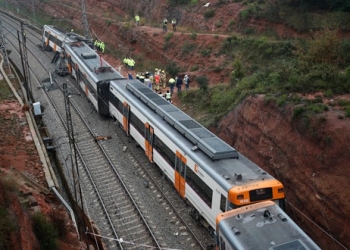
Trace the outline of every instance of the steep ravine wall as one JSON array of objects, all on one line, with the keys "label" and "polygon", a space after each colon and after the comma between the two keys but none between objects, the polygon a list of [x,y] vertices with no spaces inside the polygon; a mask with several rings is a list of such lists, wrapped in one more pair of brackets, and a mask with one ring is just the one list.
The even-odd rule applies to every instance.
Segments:
[{"label": "steep ravine wall", "polygon": [[[337,111],[331,110],[320,116],[314,116],[309,120],[297,119],[292,120],[293,109],[291,105],[279,109],[275,104],[266,102],[263,96],[255,96],[247,99],[220,121],[214,132],[260,166],[284,183],[288,202],[292,204],[288,206],[288,212],[297,223],[324,249],[345,249],[332,241],[329,236],[311,223],[309,219],[321,226],[326,232],[334,237],[347,247],[350,247],[350,241],[349,236],[350,228],[349,185],[350,170],[348,166],[349,152],[348,128],[350,123],[345,119],[340,119]],[[310,219],[304,218],[292,205],[294,206]]]}]

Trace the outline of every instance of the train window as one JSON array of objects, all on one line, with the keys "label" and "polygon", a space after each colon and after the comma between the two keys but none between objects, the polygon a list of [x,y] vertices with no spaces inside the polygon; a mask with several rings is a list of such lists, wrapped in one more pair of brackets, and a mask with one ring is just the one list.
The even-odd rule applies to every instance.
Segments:
[{"label": "train window", "polygon": [[200,178],[198,177],[196,173],[191,170],[193,169],[187,168],[186,173],[186,181],[188,184],[207,205],[211,208],[212,202],[212,198],[213,192],[211,188]]},{"label": "train window", "polygon": [[249,191],[250,199],[250,201],[259,201],[269,199],[273,198],[272,197],[272,188],[266,188],[262,189],[258,189]]},{"label": "train window", "polygon": [[141,120],[132,112],[130,112],[130,117],[129,115],[130,122],[143,137],[144,135],[144,128],[145,126]]},{"label": "train window", "polygon": [[113,94],[110,91],[110,94],[109,99],[112,105],[121,113],[122,113],[123,109],[123,105],[121,101]]},{"label": "train window", "polygon": [[173,169],[175,165],[175,153],[165,144],[163,142],[160,138],[155,135],[154,140],[154,146],[153,144],[154,149],[158,151],[163,158],[170,164]]},{"label": "train window", "polygon": [[88,89],[91,95],[96,99],[97,99],[97,93],[95,89],[96,88],[93,88],[91,84],[86,78],[83,73],[79,70],[79,77],[80,81],[82,81]]},{"label": "train window", "polygon": [[227,200],[225,196],[222,194],[221,195],[220,204],[220,208],[222,212],[225,212],[226,210],[226,204]]}]

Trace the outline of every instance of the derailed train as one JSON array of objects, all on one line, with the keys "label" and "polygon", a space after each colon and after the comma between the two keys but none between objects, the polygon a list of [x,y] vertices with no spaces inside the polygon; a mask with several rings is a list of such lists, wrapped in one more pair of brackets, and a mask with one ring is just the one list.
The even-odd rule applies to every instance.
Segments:
[{"label": "derailed train", "polygon": [[43,44],[51,47],[54,51],[63,53],[69,71],[100,115],[113,117],[121,124],[127,134],[133,137],[138,144],[143,148],[148,159],[158,167],[174,185],[180,196],[192,206],[192,211],[195,218],[200,221],[211,230],[216,230],[216,218],[218,214],[250,204],[268,200],[272,200],[281,207],[285,207],[285,196],[282,183],[277,180],[262,169],[170,103],[136,79],[127,79],[108,64],[89,46],[81,38],[75,39],[73,33],[64,33],[53,26],[45,25],[43,35]]}]

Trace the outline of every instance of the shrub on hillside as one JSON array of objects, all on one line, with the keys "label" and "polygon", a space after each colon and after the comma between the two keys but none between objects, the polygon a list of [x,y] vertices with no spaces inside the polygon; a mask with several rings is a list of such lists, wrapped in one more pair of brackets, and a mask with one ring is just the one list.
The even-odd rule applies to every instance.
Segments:
[{"label": "shrub on hillside", "polygon": [[45,216],[41,213],[37,213],[32,217],[33,225],[33,230],[39,242],[41,249],[48,249],[53,250],[58,249],[58,232]]},{"label": "shrub on hillside", "polygon": [[10,244],[11,240],[10,239],[10,234],[15,230],[15,226],[13,221],[6,209],[5,207],[1,206],[0,207],[0,249],[10,249],[10,246],[7,244]]},{"label": "shrub on hillside", "polygon": [[207,19],[211,18],[215,16],[215,10],[214,9],[210,9],[206,11],[205,11],[203,15],[205,19]]},{"label": "shrub on hillside", "polygon": [[198,76],[196,79],[197,82],[199,86],[200,90],[207,91],[208,89],[208,78],[205,76]]}]

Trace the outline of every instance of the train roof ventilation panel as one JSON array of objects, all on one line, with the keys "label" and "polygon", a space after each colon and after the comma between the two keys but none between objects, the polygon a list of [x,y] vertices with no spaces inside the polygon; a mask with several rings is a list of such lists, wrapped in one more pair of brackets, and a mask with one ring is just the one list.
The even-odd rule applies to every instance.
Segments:
[{"label": "train roof ventilation panel", "polygon": [[142,83],[134,81],[134,82],[127,84],[126,89],[130,91],[149,107],[157,113],[165,120],[183,135],[209,157],[213,160],[232,158],[238,158],[238,152],[225,142],[216,136],[207,129],[173,105],[168,102]]},{"label": "train roof ventilation panel", "polygon": [[97,57],[96,54],[97,53],[83,53],[85,52],[81,53],[81,57],[84,59],[92,59]]},{"label": "train roof ventilation panel", "polygon": [[291,249],[306,250],[310,250],[310,249],[302,240],[298,239],[283,244],[271,247],[267,250],[280,250]]}]

